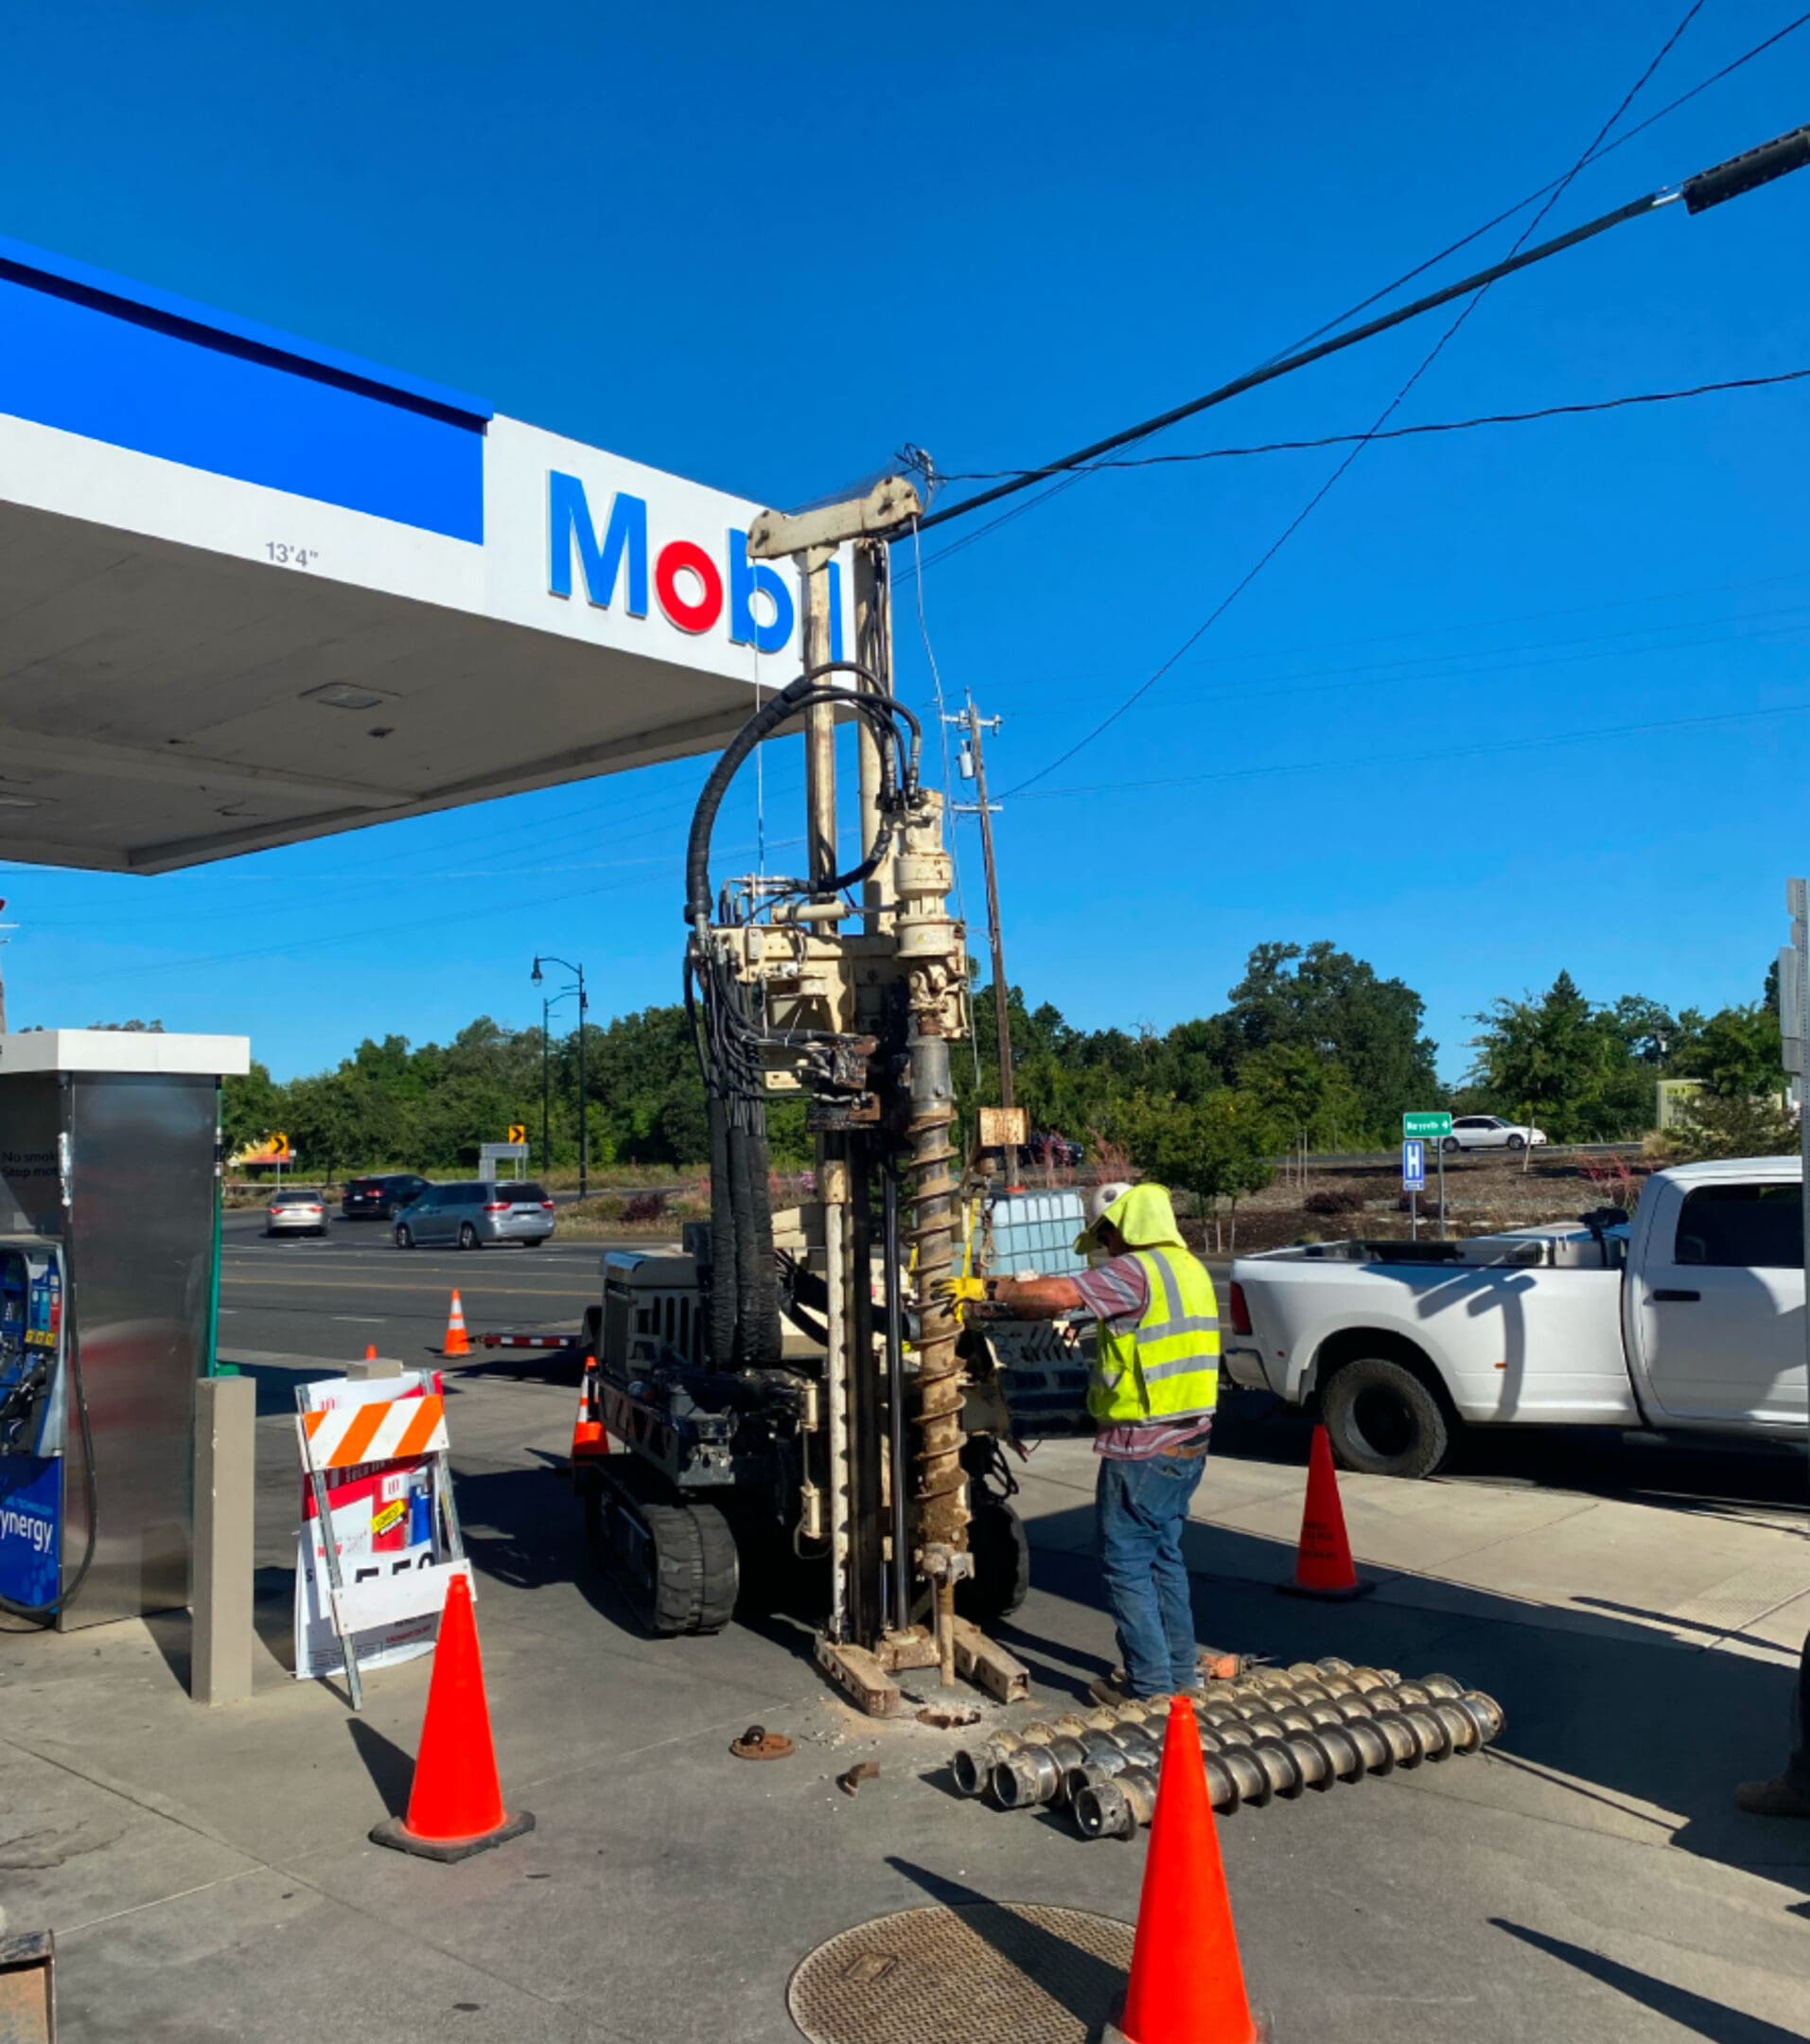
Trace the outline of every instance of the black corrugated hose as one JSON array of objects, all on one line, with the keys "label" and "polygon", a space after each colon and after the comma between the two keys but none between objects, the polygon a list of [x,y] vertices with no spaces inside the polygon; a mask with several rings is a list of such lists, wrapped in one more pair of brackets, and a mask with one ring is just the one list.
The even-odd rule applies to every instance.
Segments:
[{"label": "black corrugated hose", "polygon": [[[688,842],[686,917],[698,942],[687,964],[686,992],[706,1090],[711,1146],[712,1251],[709,1316],[712,1360],[717,1368],[756,1366],[778,1359],[782,1331],[773,1242],[764,1101],[759,1089],[758,1046],[762,1033],[735,987],[723,983],[709,959],[707,936],[711,921],[710,849],[716,816],[729,786],[754,747],[806,709],[822,702],[854,710],[873,728],[881,758],[880,829],[859,865],[825,883],[819,891],[838,894],[874,872],[889,848],[901,802],[916,793],[923,728],[913,713],[884,695],[874,675],[855,662],[833,661],[805,672],[756,713],[726,748],[700,794]],[[856,691],[826,684],[836,672],[855,676]],[[908,751],[900,772],[900,726],[908,732]]]}]

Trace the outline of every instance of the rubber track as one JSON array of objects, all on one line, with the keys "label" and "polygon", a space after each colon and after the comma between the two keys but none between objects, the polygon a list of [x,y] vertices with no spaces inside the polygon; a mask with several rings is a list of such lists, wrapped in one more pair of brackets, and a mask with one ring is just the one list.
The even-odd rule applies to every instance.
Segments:
[{"label": "rubber track", "polygon": [[649,1596],[647,1585],[641,1585],[643,1621],[657,1633],[672,1636],[696,1630],[704,1586],[704,1558],[694,1514],[684,1507],[643,1506],[640,1513],[654,1551],[654,1578]]},{"label": "rubber track", "polygon": [[654,1578],[651,1585],[627,1567],[612,1544],[606,1551],[611,1573],[628,1596],[641,1621],[659,1636],[717,1633],[732,1617],[739,1591],[739,1557],[729,1523],[714,1507],[652,1504],[634,1500],[620,1491],[606,1508],[613,1512],[631,1510],[639,1518],[654,1552]]},{"label": "rubber track", "polygon": [[738,1554],[732,1531],[721,1512],[708,1504],[691,1507],[690,1514],[697,1531],[701,1569],[700,1594],[694,1631],[712,1634],[728,1624],[734,1612],[739,1587]]}]

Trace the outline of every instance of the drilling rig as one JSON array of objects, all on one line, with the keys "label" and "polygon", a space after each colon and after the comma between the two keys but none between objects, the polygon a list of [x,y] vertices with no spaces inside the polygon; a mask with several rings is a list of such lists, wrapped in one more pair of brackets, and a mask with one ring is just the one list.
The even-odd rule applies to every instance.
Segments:
[{"label": "drilling rig", "polygon": [[[802,587],[804,672],[758,709],[726,749],[701,792],[687,849],[685,979],[710,1113],[712,1221],[689,1229],[683,1256],[606,1258],[601,1350],[580,1409],[626,1450],[576,1464],[591,1525],[654,1630],[711,1631],[726,1622],[735,1598],[737,1542],[760,1519],[828,1563],[828,1608],[816,1644],[818,1665],[859,1707],[881,1716],[896,1707],[901,1671],[935,1668],[944,1685],[965,1677],[1005,1701],[1027,1693],[1027,1669],[982,1632],[976,1614],[1006,1611],[1022,1592],[1022,1540],[996,1476],[1002,1458],[985,1422],[972,1425],[958,1315],[939,1283],[954,1274],[959,1205],[951,1048],[967,1034],[970,978],[963,928],[949,911],[953,862],[942,837],[942,796],[923,780],[921,722],[892,693],[887,538],[920,513],[914,487],[892,477],[854,502],[754,521],[750,559],[796,559]],[[808,871],[799,878],[712,876],[712,830],[729,785],[762,742],[801,722],[807,749]],[[767,1102],[801,1097],[815,1150],[814,1194],[796,1244],[775,1243],[766,1131]],[[852,720],[859,751],[860,844],[845,868],[836,836],[836,729]],[[828,563],[852,542],[856,658],[830,658]],[[817,1337],[802,1355],[786,1324]]]}]

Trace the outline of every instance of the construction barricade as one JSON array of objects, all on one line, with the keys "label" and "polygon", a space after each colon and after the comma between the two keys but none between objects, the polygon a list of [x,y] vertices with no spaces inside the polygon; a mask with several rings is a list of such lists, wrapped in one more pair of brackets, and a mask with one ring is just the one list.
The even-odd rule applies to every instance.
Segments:
[{"label": "construction barricade", "polygon": [[449,1579],[469,1574],[452,1494],[442,1383],[437,1372],[406,1371],[373,1381],[324,1380],[297,1388],[297,1435],[303,1472],[303,1522],[299,1532],[294,1607],[295,1669],[298,1678],[319,1678],[343,1667],[356,1707],[361,1703],[360,1671],[411,1660],[432,1650]]}]

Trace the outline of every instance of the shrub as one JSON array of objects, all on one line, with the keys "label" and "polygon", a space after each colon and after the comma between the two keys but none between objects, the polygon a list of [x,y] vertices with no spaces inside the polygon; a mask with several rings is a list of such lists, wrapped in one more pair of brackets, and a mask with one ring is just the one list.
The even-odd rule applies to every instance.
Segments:
[{"label": "shrub", "polygon": [[624,1203],[622,1220],[628,1225],[657,1223],[664,1219],[672,1193],[666,1189],[649,1189],[635,1194]]},{"label": "shrub", "polygon": [[1337,1216],[1361,1211],[1364,1203],[1362,1193],[1348,1188],[1327,1188],[1310,1192],[1303,1202],[1304,1211],[1320,1216]]},{"label": "shrub", "polygon": [[1769,1098],[1754,1099],[1724,1098],[1707,1092],[1691,1098],[1679,1125],[1674,1132],[1682,1159],[1692,1161],[1787,1154],[1799,1149],[1798,1122],[1782,1101]]}]

